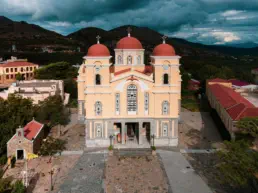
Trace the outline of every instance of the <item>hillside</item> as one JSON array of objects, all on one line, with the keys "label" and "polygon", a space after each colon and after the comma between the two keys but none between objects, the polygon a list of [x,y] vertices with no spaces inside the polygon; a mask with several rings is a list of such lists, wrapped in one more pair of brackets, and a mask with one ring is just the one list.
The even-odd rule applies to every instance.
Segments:
[{"label": "hillside", "polygon": [[[183,39],[175,38],[168,38],[167,42],[173,45],[176,49],[177,53],[183,56],[213,56],[224,57],[225,54],[236,55],[258,55],[258,48],[237,48],[226,46],[216,46],[204,45],[199,43],[195,43],[189,42]],[[101,43],[105,44],[112,50],[114,49],[117,41],[123,37],[127,35],[127,31],[128,26],[123,26],[107,31],[97,28],[85,28],[71,34],[66,37],[79,41],[87,49],[88,47],[96,42],[96,36],[99,35],[101,36]],[[161,38],[163,35],[151,29],[146,27],[142,27],[130,26],[132,29],[131,35],[135,37],[140,40],[147,54],[151,53],[154,47],[162,42]]]},{"label": "hillside", "polygon": [[47,30],[39,26],[33,24],[29,24],[23,21],[19,22],[13,21],[3,16],[0,16],[0,49],[3,50],[8,50],[10,49],[12,44],[15,44],[18,50],[27,51],[34,51],[41,48],[41,46],[46,46],[59,47],[57,46],[65,47],[69,47],[77,43],[72,41],[61,35],[55,32]]}]

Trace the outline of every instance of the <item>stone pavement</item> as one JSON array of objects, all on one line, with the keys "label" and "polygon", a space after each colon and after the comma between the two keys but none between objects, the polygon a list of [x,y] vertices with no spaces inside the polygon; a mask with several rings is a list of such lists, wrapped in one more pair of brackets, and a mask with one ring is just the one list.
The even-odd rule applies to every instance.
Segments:
[{"label": "stone pavement", "polygon": [[162,160],[171,188],[173,193],[212,193],[211,189],[208,186],[194,170],[191,166],[190,164],[181,153],[177,152],[159,150],[156,152],[158,152]]},{"label": "stone pavement", "polygon": [[74,167],[70,171],[67,178],[64,182],[60,187],[60,189],[57,193],[98,193],[103,192],[103,179],[105,163],[107,152],[105,151],[100,151],[98,152],[94,152],[88,153],[84,152]]}]

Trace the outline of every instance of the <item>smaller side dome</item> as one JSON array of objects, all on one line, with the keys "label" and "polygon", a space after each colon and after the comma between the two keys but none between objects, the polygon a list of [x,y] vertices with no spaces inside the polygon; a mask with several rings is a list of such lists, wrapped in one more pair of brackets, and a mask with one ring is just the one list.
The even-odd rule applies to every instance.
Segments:
[{"label": "smaller side dome", "polygon": [[162,39],[163,39],[163,43],[159,45],[156,46],[153,51],[153,56],[176,56],[176,53],[174,48],[172,48],[174,47],[166,43],[167,36],[163,36]]},{"label": "smaller side dome", "polygon": [[153,52],[153,56],[176,56],[176,54],[175,50],[171,45],[167,44],[161,44],[155,47]]},{"label": "smaller side dome", "polygon": [[95,44],[91,46],[88,50],[87,56],[97,57],[106,56],[110,56],[110,53],[108,49],[105,45],[101,44]]}]

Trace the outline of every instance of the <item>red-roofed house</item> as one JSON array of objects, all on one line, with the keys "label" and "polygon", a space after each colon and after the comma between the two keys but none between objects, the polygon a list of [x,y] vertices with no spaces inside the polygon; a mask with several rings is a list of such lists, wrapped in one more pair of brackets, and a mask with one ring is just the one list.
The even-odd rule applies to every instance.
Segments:
[{"label": "red-roofed house", "polygon": [[190,79],[188,82],[188,90],[195,91],[199,90],[200,86],[200,81],[194,79]]},{"label": "red-roofed house", "polygon": [[[234,138],[234,132],[237,131],[236,124],[236,122],[242,118],[247,117],[258,117],[258,108],[257,108],[240,94],[236,92],[232,89],[232,85],[231,82],[224,80],[220,79],[218,82],[218,79],[213,79],[215,80],[211,80],[207,81],[206,89],[206,93],[209,101],[212,108],[216,110],[222,121],[227,129],[231,135],[232,138]],[[231,86],[230,88],[229,84],[230,82]]]},{"label": "red-roofed house", "polygon": [[24,80],[29,80],[33,79],[35,70],[38,69],[39,65],[28,62],[26,59],[17,59],[16,57],[12,57],[11,59],[0,63],[0,84],[8,83],[12,83],[16,81],[16,77],[19,72],[22,76],[23,76]]},{"label": "red-roofed house", "polygon": [[15,156],[17,160],[18,159],[22,159],[26,158],[28,153],[37,153],[40,148],[42,141],[44,137],[44,125],[38,122],[33,119],[32,121],[27,124],[24,128],[20,127],[16,129],[16,133],[7,143],[7,155],[8,157]]}]

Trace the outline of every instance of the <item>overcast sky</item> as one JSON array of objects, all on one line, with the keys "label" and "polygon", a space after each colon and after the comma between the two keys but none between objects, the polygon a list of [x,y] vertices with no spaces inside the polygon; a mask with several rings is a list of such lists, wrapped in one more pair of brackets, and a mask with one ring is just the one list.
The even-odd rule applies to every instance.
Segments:
[{"label": "overcast sky", "polygon": [[50,30],[66,35],[81,28],[92,26],[101,28],[107,30],[123,25],[132,25],[149,27],[167,35],[186,39],[191,41],[209,44],[241,43],[246,42],[253,42],[258,43],[258,0],[0,0],[0,14],[13,20],[20,21],[22,20],[39,25]]}]

